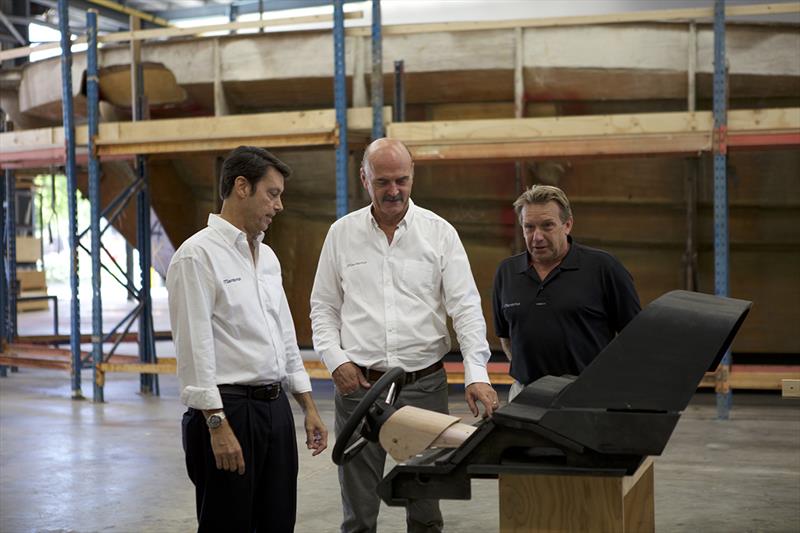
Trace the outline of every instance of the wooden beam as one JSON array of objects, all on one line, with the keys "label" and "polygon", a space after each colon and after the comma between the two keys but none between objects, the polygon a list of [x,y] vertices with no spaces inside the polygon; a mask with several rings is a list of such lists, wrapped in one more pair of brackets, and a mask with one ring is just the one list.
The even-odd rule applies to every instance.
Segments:
[{"label": "wooden beam", "polygon": [[[634,114],[597,115],[515,119],[499,119],[455,121],[408,122],[391,124],[388,129],[388,136],[403,140],[407,145],[442,144],[496,142],[550,138],[563,138],[661,134],[702,133],[711,132],[713,125],[712,112],[673,112]],[[800,129],[800,107],[794,108],[751,110],[737,110],[729,112],[729,132],[734,132]]]},{"label": "wooden beam", "polygon": [[173,359],[173,362],[144,363],[101,363],[97,365],[97,371],[95,375],[95,380],[98,386],[103,387],[105,384],[105,374],[108,372],[120,372],[146,374],[175,374],[177,369],[176,364]]},{"label": "wooden beam", "polygon": [[[306,24],[332,21],[332,15],[309,15],[311,16],[292,17],[277,19],[270,19],[209,25],[185,28],[181,27],[174,27],[111,33],[98,36],[98,43],[110,43],[181,37],[207,37],[201,34],[229,30],[235,30],[276,26],[288,26],[298,24]],[[8,50],[0,51],[0,62],[11,59],[23,57],[28,57],[31,53],[55,49],[60,49],[60,43],[54,42],[39,45],[15,48]],[[364,13],[359,11],[345,13],[345,19],[363,19]],[[86,37],[82,36],[72,42],[72,46],[88,42]]]},{"label": "wooden beam", "polygon": [[[382,28],[383,35],[404,35],[420,33],[451,32],[508,29],[517,27],[530,28],[559,27],[654,22],[682,21],[706,19],[714,19],[713,7],[703,7],[661,10],[639,11],[632,12],[595,15],[493,21],[455,22],[397,25],[387,25]],[[738,16],[752,16],[794,14],[800,14],[800,2],[753,5],[726,6],[726,18]],[[347,30],[347,35],[369,35],[369,28],[360,27]]]},{"label": "wooden beam", "polygon": [[[96,142],[98,155],[104,158],[116,158],[139,154],[161,154],[222,151],[244,144],[272,147],[294,147],[332,145],[338,140],[334,109],[305,111],[155,120],[136,122],[116,122],[100,124]],[[18,166],[22,163],[35,167],[37,158],[45,158],[50,161],[63,159],[64,140],[62,127],[0,133],[0,166]],[[362,132],[367,136],[371,128],[372,108],[348,109],[348,126],[355,137]],[[88,141],[86,125],[76,128],[76,144],[85,145]],[[384,110],[384,120],[387,125],[391,123],[391,108],[387,106]]]},{"label": "wooden beam", "polygon": [[225,116],[230,114],[230,108],[222,81],[222,67],[221,52],[219,44],[219,39],[214,39],[213,44],[213,94],[214,116]]},{"label": "wooden beam", "polygon": [[[385,107],[384,114],[389,136],[405,141],[418,161],[471,160],[504,160],[564,157],[599,157],[620,155],[689,154],[710,150],[712,119],[709,112],[691,113],[686,112],[538,118],[427,122],[391,123],[390,108]],[[277,147],[332,145],[337,139],[334,109],[311,111],[171,119],[101,124],[97,142],[100,157],[122,157],[133,154],[161,154],[228,150],[243,143]],[[784,147],[800,144],[800,108],[735,110],[729,113],[729,146],[747,148],[778,142]],[[3,166],[26,161],[31,152],[41,155],[41,150],[63,153],[63,132],[60,127],[0,133],[0,162]],[[348,120],[352,134],[368,134],[372,123],[370,107],[348,110]],[[88,142],[84,126],[76,129],[77,144],[84,145]]]},{"label": "wooden beam", "polygon": [[160,26],[169,27],[170,25],[167,20],[143,11],[125,6],[110,0],[88,0],[89,2],[99,6],[105,7],[111,10],[126,14],[141,20],[144,20]]},{"label": "wooden beam", "polygon": [[711,135],[703,133],[686,133],[682,134],[602,137],[588,138],[551,139],[510,142],[439,144],[408,146],[416,162],[474,161],[508,161],[586,157],[587,158],[628,156],[673,155],[707,151],[711,149]]},{"label": "wooden beam", "polygon": [[4,353],[0,355],[0,365],[19,367],[26,367],[65,370],[69,371],[71,368],[71,362],[67,360],[62,360],[46,359],[34,357],[10,356],[8,354]]},{"label": "wooden beam", "polygon": [[[392,123],[388,129],[388,137],[400,139],[408,145],[417,161],[475,160],[506,160],[563,157],[598,157],[623,155],[674,154],[690,154],[710,150],[713,119],[710,112],[678,112],[616,115],[598,115],[542,118]],[[733,146],[751,146],[762,136],[782,135],[788,146],[800,135],[800,107],[783,109],[739,110],[729,112],[729,133]],[[739,136],[746,136],[750,141],[738,143]]]}]

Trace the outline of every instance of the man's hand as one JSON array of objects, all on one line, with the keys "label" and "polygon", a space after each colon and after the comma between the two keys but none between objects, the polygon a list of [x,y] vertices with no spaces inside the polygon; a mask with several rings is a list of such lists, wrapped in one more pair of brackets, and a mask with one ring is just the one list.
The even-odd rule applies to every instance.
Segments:
[{"label": "man's hand", "polygon": [[358,366],[351,362],[346,362],[335,369],[332,374],[333,379],[336,387],[342,395],[348,395],[358,390],[359,386],[368,389],[370,385],[361,371]]},{"label": "man's hand", "polygon": [[241,476],[245,471],[245,465],[242,452],[240,445],[226,418],[219,427],[215,429],[209,429],[211,444],[215,459],[217,468],[232,472],[238,472]]},{"label": "man's hand", "polygon": [[327,442],[328,432],[317,411],[315,409],[306,413],[305,420],[305,429],[307,437],[306,444],[308,449],[313,450],[312,456],[318,455],[327,448]]},{"label": "man's hand", "polygon": [[466,400],[473,415],[477,417],[480,412],[477,403],[479,400],[484,406],[485,410],[483,416],[485,418],[491,416],[495,410],[499,407],[498,397],[496,392],[489,383],[476,382],[469,385],[465,391]]}]

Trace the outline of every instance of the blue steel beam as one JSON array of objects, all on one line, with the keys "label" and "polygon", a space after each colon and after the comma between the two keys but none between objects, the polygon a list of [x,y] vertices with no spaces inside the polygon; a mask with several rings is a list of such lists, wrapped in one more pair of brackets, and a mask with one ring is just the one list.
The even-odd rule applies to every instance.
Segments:
[{"label": "blue steel beam", "polygon": [[383,114],[384,98],[383,75],[381,13],[381,0],[372,0],[372,25],[371,27],[372,55],[371,95],[373,115],[372,140],[385,137],[384,129]]},{"label": "blue steel beam", "polygon": [[8,316],[7,329],[6,333],[8,342],[13,342],[17,336],[17,305],[18,283],[16,274],[17,266],[16,237],[16,177],[14,171],[7,169],[5,173],[5,192],[7,204],[6,211],[7,215],[6,226],[6,238],[8,293],[8,306],[7,310]]},{"label": "blue steel beam", "polygon": [[[136,171],[141,182],[141,188],[137,195],[137,241],[139,250],[140,288],[138,292],[141,308],[139,316],[139,358],[142,363],[157,363],[154,341],[152,318],[152,302],[150,293],[151,253],[151,204],[147,160],[145,156],[139,155],[136,159]],[[145,119],[143,76],[142,65],[138,64],[138,71],[135,97],[137,102],[135,120],[139,121]],[[145,394],[159,394],[158,374],[140,374],[140,393]]]},{"label": "blue steel beam", "polygon": [[336,214],[339,219],[348,213],[348,145],[347,106],[345,60],[345,45],[343,0],[334,0],[334,26],[333,30],[334,44],[334,95],[338,133],[338,143],[336,147]]},{"label": "blue steel beam", "polygon": [[62,100],[63,124],[66,148],[66,171],[68,188],[68,210],[70,257],[71,315],[70,344],[72,355],[71,381],[73,398],[79,399],[83,398],[81,387],[80,319],[78,267],[77,214],[77,194],[75,144],[75,134],[72,89],[72,77],[71,73],[72,61],[68,13],[69,9],[68,0],[58,0],[59,25],[61,34],[61,48]]},{"label": "blue steel beam", "polygon": [[[3,182],[0,188],[0,248],[3,252],[3,256],[0,262],[0,352],[3,351],[4,341],[7,341],[8,311],[8,281],[6,275],[6,264],[7,256],[5,227],[6,229],[6,190],[8,179],[8,171],[4,171],[3,176]],[[5,377],[7,371],[5,365],[0,365],[0,377]],[[2,113],[0,113],[0,121],[3,121]],[[3,124],[0,124],[0,130],[3,130]]]},{"label": "blue steel beam", "polygon": [[[722,296],[729,296],[729,241],[728,218],[727,165],[727,87],[725,41],[725,0],[715,0],[714,13],[714,61],[713,94],[714,135],[713,158],[714,200],[713,202],[715,295]],[[729,379],[731,364],[731,353],[729,349],[724,356],[717,373],[716,392],[717,415],[719,419],[728,419],[732,401]]]},{"label": "blue steel beam", "polygon": [[87,100],[88,122],[88,169],[90,213],[92,282],[92,339],[93,387],[93,401],[104,402],[104,388],[98,384],[98,367],[102,360],[102,320],[100,236],[100,174],[99,163],[96,153],[95,139],[98,133],[99,111],[99,99],[97,51],[97,12],[89,9],[87,16],[88,47],[87,52]]},{"label": "blue steel beam", "polygon": [[[7,193],[8,185],[13,180],[13,172],[7,169],[3,172],[4,180],[0,189],[0,246],[3,250],[3,257],[0,261],[0,351],[2,351],[3,341],[11,341],[10,328],[10,314],[9,309],[11,288],[10,279],[6,275],[6,262],[10,260],[10,255],[7,245],[8,241],[7,236],[7,229],[10,223],[7,223],[8,212],[7,201],[10,197]],[[0,365],[0,377],[7,377],[7,367],[4,365]],[[0,129],[4,129],[5,123],[5,119],[0,112],[0,119],[2,122]]]}]

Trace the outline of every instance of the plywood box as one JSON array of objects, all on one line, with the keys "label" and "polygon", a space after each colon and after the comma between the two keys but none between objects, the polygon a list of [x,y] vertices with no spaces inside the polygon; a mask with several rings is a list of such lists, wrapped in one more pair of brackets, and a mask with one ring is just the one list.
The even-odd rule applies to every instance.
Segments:
[{"label": "plywood box", "polygon": [[[17,270],[17,278],[20,289],[20,296],[46,296],[47,292],[46,275],[44,271],[24,270]],[[26,301],[17,301],[17,308],[18,312],[41,310],[45,310],[49,309],[49,300],[44,300]]]},{"label": "plywood box", "polygon": [[41,241],[39,238],[24,236],[16,236],[16,259],[17,263],[34,263],[40,259],[41,259]]},{"label": "plywood box", "polygon": [[46,291],[47,286],[46,281],[46,275],[44,271],[24,270],[17,269],[17,279],[19,283],[20,289],[23,293],[27,291],[37,290],[41,291],[42,290]]}]

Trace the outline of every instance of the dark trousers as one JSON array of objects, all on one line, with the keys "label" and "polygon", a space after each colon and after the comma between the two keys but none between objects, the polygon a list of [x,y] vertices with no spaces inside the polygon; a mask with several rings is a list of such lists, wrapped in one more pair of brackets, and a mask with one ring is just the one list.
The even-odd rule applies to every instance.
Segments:
[{"label": "dark trousers", "polygon": [[189,408],[182,421],[183,444],[188,474],[196,489],[196,504],[199,533],[266,533],[293,532],[295,524],[298,464],[297,448],[293,417],[286,394],[282,392],[274,401],[250,399],[246,397],[222,395],[226,417],[241,446],[245,463],[245,474],[217,469],[210,441],[210,435],[202,411]]}]

